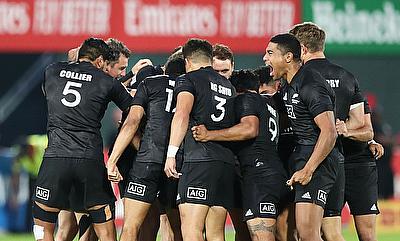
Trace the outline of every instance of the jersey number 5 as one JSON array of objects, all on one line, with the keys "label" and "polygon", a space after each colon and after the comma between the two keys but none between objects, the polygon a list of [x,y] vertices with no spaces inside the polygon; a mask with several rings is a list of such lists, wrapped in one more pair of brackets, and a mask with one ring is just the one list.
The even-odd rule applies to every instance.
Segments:
[{"label": "jersey number 5", "polygon": [[82,85],[83,84],[70,81],[68,81],[65,86],[63,91],[63,95],[65,96],[69,94],[70,94],[74,95],[75,99],[75,100],[71,102],[66,99],[65,97],[61,99],[62,104],[68,107],[73,107],[77,106],[80,102],[81,101],[81,97],[80,93],[76,90],[71,88],[72,87],[81,88]]},{"label": "jersey number 5", "polygon": [[216,96],[214,96],[214,99],[219,102],[218,103],[216,106],[216,109],[221,111],[221,114],[218,116],[217,116],[214,114],[211,115],[211,119],[215,122],[219,122],[219,121],[223,120],[225,114],[225,110],[224,106],[226,103],[226,99]]}]

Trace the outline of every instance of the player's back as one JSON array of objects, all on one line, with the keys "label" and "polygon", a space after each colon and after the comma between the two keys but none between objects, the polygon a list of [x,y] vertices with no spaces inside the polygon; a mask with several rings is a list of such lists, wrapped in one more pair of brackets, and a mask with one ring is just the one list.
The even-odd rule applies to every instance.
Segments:
[{"label": "player's back", "polygon": [[335,92],[336,98],[336,117],[342,120],[346,120],[349,115],[350,106],[353,104],[359,103],[363,101],[363,98],[360,92],[358,82],[352,74],[348,71],[342,67],[331,62],[325,58],[319,59],[314,59],[307,62],[305,66],[313,69],[319,72],[325,79]]},{"label": "player's back", "polygon": [[101,123],[100,122],[110,101],[114,101],[121,109],[126,109],[131,103],[131,98],[123,86],[111,77],[95,67],[89,62],[80,62],[72,63],[61,62],[50,65],[45,71],[44,89],[48,110],[48,131],[49,143],[46,151],[45,156],[50,157],[77,157],[93,159],[97,159],[102,158],[102,140],[100,132]]},{"label": "player's back", "polygon": [[134,105],[138,104],[144,108],[147,121],[144,129],[144,133],[141,142],[140,148],[138,154],[137,161],[153,162],[162,164],[165,160],[165,155],[169,139],[170,127],[173,114],[174,104],[172,103],[173,97],[173,91],[176,81],[167,75],[158,75],[156,76],[149,77],[139,84],[134,100]]},{"label": "player's back", "polygon": [[236,119],[238,123],[242,117],[253,115],[259,119],[259,129],[258,136],[250,140],[239,142],[237,155],[239,159],[241,166],[254,166],[254,162],[258,160],[258,161],[262,162],[269,167],[277,167],[279,160],[277,149],[277,144],[279,133],[279,116],[274,102],[271,97],[259,95],[258,93],[246,92],[237,96],[235,102]]},{"label": "player's back", "polygon": [[234,111],[234,99],[236,95],[236,91],[230,82],[224,77],[219,75],[211,66],[187,73],[184,77],[178,78],[176,91],[190,91],[194,96],[194,102],[190,116],[189,128],[185,140],[185,161],[210,161],[221,160],[229,163],[233,162],[233,153],[222,142],[209,142],[203,143],[195,141],[190,130],[194,125],[204,124],[208,130],[214,130],[227,128],[233,126],[235,122]]}]

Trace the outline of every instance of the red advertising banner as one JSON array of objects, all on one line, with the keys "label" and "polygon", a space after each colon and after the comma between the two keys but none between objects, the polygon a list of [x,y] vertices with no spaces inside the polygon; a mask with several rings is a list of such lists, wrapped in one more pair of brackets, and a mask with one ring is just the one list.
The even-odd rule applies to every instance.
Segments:
[{"label": "red advertising banner", "polygon": [[150,53],[169,52],[177,46],[183,44],[189,37],[197,37],[206,39],[213,43],[223,43],[230,46],[235,52],[250,53],[262,52],[269,38],[278,33],[285,32],[294,24],[300,22],[300,0],[143,0],[5,0],[0,0],[0,52],[24,52],[65,51],[80,44],[84,39],[90,36],[105,38],[112,37],[123,41],[133,51]]}]

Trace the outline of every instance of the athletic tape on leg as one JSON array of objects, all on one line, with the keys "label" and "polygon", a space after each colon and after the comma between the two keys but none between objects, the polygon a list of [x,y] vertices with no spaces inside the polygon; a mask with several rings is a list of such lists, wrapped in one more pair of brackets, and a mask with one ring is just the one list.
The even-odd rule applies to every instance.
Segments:
[{"label": "athletic tape on leg", "polygon": [[34,225],[33,227],[33,231],[35,240],[40,240],[44,239],[44,227],[38,225]]}]

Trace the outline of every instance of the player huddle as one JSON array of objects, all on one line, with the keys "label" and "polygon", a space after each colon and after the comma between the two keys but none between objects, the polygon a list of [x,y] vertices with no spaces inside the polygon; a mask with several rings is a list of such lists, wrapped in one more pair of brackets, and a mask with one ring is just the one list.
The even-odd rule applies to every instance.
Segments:
[{"label": "player huddle", "polygon": [[[59,225],[55,240],[73,240],[79,226],[80,240],[116,240],[114,205],[115,199],[110,182],[118,182],[124,207],[124,222],[120,240],[155,240],[157,230],[151,234],[157,220],[149,221],[147,215],[156,202],[169,221],[170,240],[201,241],[223,241],[226,216],[229,211],[236,231],[236,240],[344,240],[341,234],[341,210],[345,202],[349,204],[360,240],[375,240],[375,218],[379,211],[377,207],[377,173],[375,160],[383,154],[383,147],[374,141],[368,104],[360,91],[358,82],[351,73],[326,59],[324,53],[325,32],[313,23],[304,23],[295,26],[287,33],[276,35],[269,40],[263,59],[267,66],[251,70],[234,70],[234,57],[229,47],[219,44],[211,45],[207,40],[191,39],[173,51],[163,66],[152,66],[150,59],[139,60],[130,73],[125,73],[130,52],[120,41],[89,38],[69,53],[70,62],[55,63],[46,68],[43,88],[48,108],[48,144],[36,185],[33,206],[35,240],[53,240],[57,217]],[[103,161],[100,122],[110,101],[114,102],[123,112],[120,129],[106,165]]]}]

